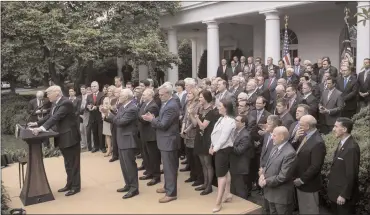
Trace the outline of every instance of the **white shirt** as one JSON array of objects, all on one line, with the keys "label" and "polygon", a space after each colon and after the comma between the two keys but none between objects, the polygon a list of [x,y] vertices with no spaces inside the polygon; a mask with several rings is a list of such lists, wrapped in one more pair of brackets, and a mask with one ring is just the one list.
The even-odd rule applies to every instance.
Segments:
[{"label": "white shirt", "polygon": [[187,92],[185,89],[184,92],[183,90],[180,94],[178,93],[175,94],[179,97],[180,101],[181,101],[183,97]]},{"label": "white shirt", "polygon": [[306,99],[308,99],[306,98],[312,94],[311,92],[305,95],[304,96],[303,98]]},{"label": "white shirt", "polygon": [[211,142],[212,142],[211,146],[216,153],[218,150],[223,149],[229,147],[233,147],[233,143],[236,126],[235,121],[233,118],[229,117],[220,117],[215,126],[212,132],[211,137]]},{"label": "white shirt", "polygon": [[[61,97],[57,99],[55,103],[55,105],[51,111],[51,115],[53,115],[54,110],[57,104],[60,100],[62,97]],[[41,125],[40,129],[45,132],[47,130],[42,126]]]},{"label": "white shirt", "polygon": [[341,146],[339,147],[343,147],[344,144],[351,135],[348,135],[346,138],[342,139],[340,143],[341,143]]}]

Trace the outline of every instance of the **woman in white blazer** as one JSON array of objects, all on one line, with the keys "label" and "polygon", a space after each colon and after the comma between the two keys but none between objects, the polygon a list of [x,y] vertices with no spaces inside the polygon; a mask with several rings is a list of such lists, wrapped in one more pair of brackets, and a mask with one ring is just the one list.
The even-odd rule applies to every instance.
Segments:
[{"label": "woman in white blazer", "polygon": [[[233,150],[234,133],[236,128],[233,106],[232,101],[228,99],[223,99],[219,102],[219,106],[218,108],[220,116],[221,116],[215,125],[211,135],[211,146],[208,152],[212,155],[215,154],[215,170],[218,181],[218,191],[217,195],[216,206],[213,210],[213,212],[217,212],[221,210],[222,206],[222,202],[228,202],[232,200],[232,195],[230,191],[231,176],[229,172],[229,168],[230,154]],[[225,200],[222,199],[225,194]]]}]

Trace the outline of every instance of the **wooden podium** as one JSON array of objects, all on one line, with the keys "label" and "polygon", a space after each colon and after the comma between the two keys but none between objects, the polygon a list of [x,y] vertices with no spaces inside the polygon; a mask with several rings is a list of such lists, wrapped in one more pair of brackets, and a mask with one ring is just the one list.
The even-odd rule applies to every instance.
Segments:
[{"label": "wooden podium", "polygon": [[43,160],[42,145],[43,140],[53,137],[57,136],[59,134],[53,131],[41,132],[35,137],[31,130],[27,129],[20,125],[17,125],[16,132],[16,136],[18,136],[28,144],[29,148],[28,162],[27,166],[26,175],[25,181],[21,191],[20,198],[24,206],[55,200],[51,190],[47,178],[45,171]]}]

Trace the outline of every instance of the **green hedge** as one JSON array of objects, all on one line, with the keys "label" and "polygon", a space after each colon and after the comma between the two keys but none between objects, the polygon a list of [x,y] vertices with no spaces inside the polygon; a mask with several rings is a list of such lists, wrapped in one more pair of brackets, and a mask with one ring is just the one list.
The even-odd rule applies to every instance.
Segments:
[{"label": "green hedge", "polygon": [[[359,181],[359,185],[360,193],[359,200],[356,206],[356,213],[360,215],[368,215],[370,210],[370,108],[368,107],[363,109],[351,119],[355,120],[354,121],[354,128],[352,134],[355,139],[359,145],[361,151],[360,164]],[[322,171],[322,175],[324,179],[324,188],[322,192],[321,191],[321,196],[328,205],[329,202],[326,191],[327,185],[327,177],[331,166],[334,153],[338,145],[339,141],[332,133],[325,136],[324,137],[327,149],[327,153]]]},{"label": "green hedge", "polygon": [[1,108],[1,133],[4,134],[10,134],[10,135],[14,134],[16,124],[22,122],[24,123],[28,116],[27,110],[28,102],[35,96],[25,96],[10,94],[4,94],[6,95],[2,95],[1,100],[2,105]]},{"label": "green hedge", "polygon": [[[8,163],[15,163],[20,161],[20,159],[25,158],[28,154],[28,150],[24,149],[3,149],[1,153],[2,155],[6,155],[6,156]],[[61,156],[61,150],[60,152],[59,148],[55,148],[52,143],[50,148],[44,147],[42,149],[44,158],[55,157]]]},{"label": "green hedge", "polygon": [[9,204],[11,200],[6,190],[4,184],[3,186],[3,181],[1,181],[1,214],[9,214],[9,208],[10,210]]}]

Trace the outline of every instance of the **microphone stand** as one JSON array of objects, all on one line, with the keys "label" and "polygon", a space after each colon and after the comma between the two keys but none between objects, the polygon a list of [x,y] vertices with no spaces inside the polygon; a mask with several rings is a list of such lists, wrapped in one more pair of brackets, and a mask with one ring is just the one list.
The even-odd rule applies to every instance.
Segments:
[{"label": "microphone stand", "polygon": [[46,104],[47,103],[42,103],[44,104],[34,109],[28,117],[27,116],[25,127],[27,130],[28,126],[29,125],[27,125],[32,115],[34,115],[36,111],[42,109]]}]

